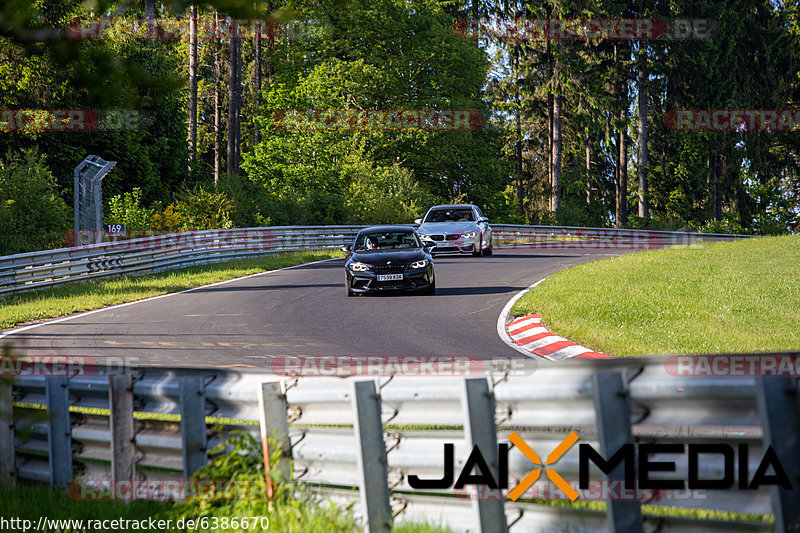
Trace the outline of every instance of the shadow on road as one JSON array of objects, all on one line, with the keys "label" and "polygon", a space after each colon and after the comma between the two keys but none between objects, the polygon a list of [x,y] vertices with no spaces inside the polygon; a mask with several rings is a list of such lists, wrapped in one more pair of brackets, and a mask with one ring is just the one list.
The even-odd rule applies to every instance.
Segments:
[{"label": "shadow on road", "polygon": [[214,286],[194,289],[192,292],[229,292],[252,291],[278,290],[289,289],[303,289],[329,287],[337,287],[344,286],[340,283],[333,284],[315,283],[311,283],[309,284],[294,284],[247,286]]},{"label": "shadow on road", "polygon": [[[517,292],[527,287],[491,286],[481,286],[479,287],[437,287],[436,292],[436,296],[458,296],[499,294]],[[420,293],[412,291],[385,290],[381,291],[371,292],[358,296],[363,297],[379,297],[402,296],[420,296]],[[424,296],[428,298],[431,296]]]}]

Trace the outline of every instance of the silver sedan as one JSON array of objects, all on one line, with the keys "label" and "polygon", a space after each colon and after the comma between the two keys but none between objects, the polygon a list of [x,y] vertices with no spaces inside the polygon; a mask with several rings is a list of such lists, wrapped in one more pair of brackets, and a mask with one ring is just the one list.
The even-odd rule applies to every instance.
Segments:
[{"label": "silver sedan", "polygon": [[492,231],[487,219],[476,205],[467,204],[433,205],[423,219],[416,219],[416,223],[421,224],[417,231],[422,240],[435,243],[432,253],[471,253],[476,256],[491,255],[493,250],[492,245]]}]

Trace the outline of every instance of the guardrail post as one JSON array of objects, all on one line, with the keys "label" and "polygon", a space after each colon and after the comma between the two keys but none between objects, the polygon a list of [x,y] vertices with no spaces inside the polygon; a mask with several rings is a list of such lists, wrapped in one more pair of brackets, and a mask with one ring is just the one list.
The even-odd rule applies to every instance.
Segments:
[{"label": "guardrail post", "polygon": [[13,480],[15,475],[15,447],[14,430],[12,377],[2,377],[0,380],[0,484],[9,482]]},{"label": "guardrail post", "polygon": [[[463,405],[465,420],[464,429],[467,446],[470,451],[477,446],[488,465],[493,479],[498,479],[499,465],[494,399],[487,382],[486,378],[464,379]],[[488,492],[484,494],[476,493],[476,487],[470,487],[472,499],[472,505],[478,517],[479,531],[486,533],[502,532],[507,530],[502,490],[498,489],[493,497]]]},{"label": "guardrail post", "polygon": [[360,500],[364,511],[365,531],[369,533],[388,532],[392,526],[392,516],[387,476],[387,463],[381,416],[381,402],[374,381],[359,381],[353,383],[353,402],[355,423],[354,427],[358,450],[358,466],[360,477]]},{"label": "guardrail post", "polygon": [[[630,400],[624,376],[619,372],[600,372],[593,375],[593,392],[599,445],[603,456],[609,458],[622,444],[633,444],[631,425],[631,417]],[[644,532],[640,501],[620,501],[610,500],[607,504],[607,523],[609,531],[613,533],[639,533]],[[621,462],[606,476],[607,480],[624,480],[624,466]]]},{"label": "guardrail post", "polygon": [[[292,455],[287,416],[287,405],[283,382],[264,382],[258,392],[261,437],[264,460],[268,499],[272,499],[275,495],[275,488],[269,473],[273,470],[277,470],[280,481],[287,482],[291,480],[291,461]],[[271,457],[274,451],[270,447],[268,442],[271,437],[275,443],[280,454],[275,465],[271,464]]]},{"label": "guardrail post", "polygon": [[775,485],[770,486],[773,511],[775,516],[775,531],[800,531],[800,459],[797,454],[800,447],[800,418],[798,400],[798,385],[796,377],[760,377],[758,381],[757,400],[760,418],[763,422],[763,447],[772,446],[792,485],[791,490]]},{"label": "guardrail post", "polygon": [[111,459],[111,473],[113,481],[122,480],[134,480],[136,465],[135,461],[134,430],[134,398],[132,388],[132,375],[127,375],[109,376],[110,435]]},{"label": "guardrail post", "polygon": [[205,404],[204,377],[192,377],[180,379],[179,405],[180,409],[183,464],[184,472],[184,479],[188,479],[200,468],[206,465],[208,461],[207,454],[207,433],[205,420],[206,412]]},{"label": "guardrail post", "polygon": [[48,429],[49,463],[49,468],[51,485],[57,488],[65,487],[72,479],[72,460],[71,425],[69,407],[69,384],[66,376],[51,376],[46,378],[45,392],[47,403]]}]

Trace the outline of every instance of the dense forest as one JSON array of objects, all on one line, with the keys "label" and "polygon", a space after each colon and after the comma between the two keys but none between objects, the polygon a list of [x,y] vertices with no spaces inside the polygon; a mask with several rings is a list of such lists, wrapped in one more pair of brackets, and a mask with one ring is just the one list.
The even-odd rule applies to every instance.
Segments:
[{"label": "dense forest", "polygon": [[106,222],[152,231],[273,225],[410,222],[435,202],[476,202],[494,222],[622,227],[764,234],[800,231],[800,28],[797,2],[680,0],[498,2],[446,0],[292,0],[191,2],[40,0],[13,0],[0,8],[0,255],[63,245],[72,223],[73,168],[90,153],[118,163],[103,183]]}]

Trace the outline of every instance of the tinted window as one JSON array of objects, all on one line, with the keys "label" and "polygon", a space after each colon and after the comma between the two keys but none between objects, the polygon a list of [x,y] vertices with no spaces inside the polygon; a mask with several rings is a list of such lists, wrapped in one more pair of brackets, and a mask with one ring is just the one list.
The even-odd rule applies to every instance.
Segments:
[{"label": "tinted window", "polygon": [[471,208],[462,208],[458,209],[437,209],[429,212],[424,222],[428,223],[435,222],[468,222],[475,221],[475,217]]},{"label": "tinted window", "polygon": [[355,247],[355,251],[420,248],[421,244],[415,233],[411,232],[396,231],[394,232],[379,232],[362,234],[358,236]]}]

